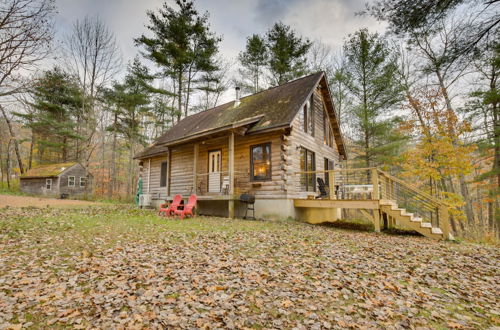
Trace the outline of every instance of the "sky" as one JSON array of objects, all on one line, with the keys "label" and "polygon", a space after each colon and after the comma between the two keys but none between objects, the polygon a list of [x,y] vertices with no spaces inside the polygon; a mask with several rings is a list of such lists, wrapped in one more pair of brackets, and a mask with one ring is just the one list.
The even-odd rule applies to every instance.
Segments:
[{"label": "sky", "polygon": [[[199,12],[208,11],[210,24],[213,32],[223,37],[219,50],[227,59],[235,59],[239,52],[244,49],[247,36],[255,33],[262,34],[276,22],[281,21],[293,27],[299,34],[312,40],[320,40],[336,49],[340,49],[344,39],[350,34],[363,27],[367,28],[372,32],[384,30],[384,25],[369,17],[355,14],[363,9],[367,0],[195,0],[195,5]],[[138,48],[134,46],[133,39],[148,31],[145,27],[147,20],[146,11],[155,10],[162,6],[164,0],[56,0],[58,11],[56,22],[56,38],[60,40],[71,31],[72,24],[77,20],[87,16],[99,16],[115,34],[117,43],[122,53],[124,64],[133,59],[138,53]],[[168,4],[175,5],[173,0],[166,0]]]}]

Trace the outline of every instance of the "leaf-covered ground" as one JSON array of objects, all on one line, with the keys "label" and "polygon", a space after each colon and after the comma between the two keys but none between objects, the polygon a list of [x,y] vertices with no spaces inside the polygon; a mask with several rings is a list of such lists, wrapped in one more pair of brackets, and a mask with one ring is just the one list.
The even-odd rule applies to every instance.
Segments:
[{"label": "leaf-covered ground", "polygon": [[201,217],[184,221],[158,219],[151,211],[120,210],[109,208],[65,209],[0,209],[0,328],[68,328],[308,328],[487,328],[500,324],[500,277],[498,248],[461,243],[435,242],[425,238],[409,236],[394,236],[286,221],[264,222]]}]

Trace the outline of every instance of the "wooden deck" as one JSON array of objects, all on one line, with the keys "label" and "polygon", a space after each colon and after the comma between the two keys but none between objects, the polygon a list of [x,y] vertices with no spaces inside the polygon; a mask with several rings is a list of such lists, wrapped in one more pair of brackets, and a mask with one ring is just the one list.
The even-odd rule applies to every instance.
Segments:
[{"label": "wooden deck", "polygon": [[294,199],[294,206],[301,208],[336,208],[359,209],[379,209],[379,200],[356,200],[336,199],[332,200],[326,199]]}]

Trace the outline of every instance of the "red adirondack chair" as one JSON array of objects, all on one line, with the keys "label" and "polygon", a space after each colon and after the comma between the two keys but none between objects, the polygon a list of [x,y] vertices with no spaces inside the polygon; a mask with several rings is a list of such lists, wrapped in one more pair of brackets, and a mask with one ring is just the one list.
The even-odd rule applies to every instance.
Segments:
[{"label": "red adirondack chair", "polygon": [[174,214],[180,216],[180,219],[184,219],[185,216],[189,216],[193,217],[194,213],[193,212],[196,206],[197,200],[197,195],[193,194],[189,197],[188,203],[183,207],[185,208],[181,209],[174,210]]},{"label": "red adirondack chair", "polygon": [[161,204],[160,207],[158,214],[160,217],[163,213],[163,216],[169,216],[173,214],[179,207],[182,201],[182,195],[177,194],[179,195],[175,195],[173,200],[171,204],[167,207],[166,208],[166,204]]}]

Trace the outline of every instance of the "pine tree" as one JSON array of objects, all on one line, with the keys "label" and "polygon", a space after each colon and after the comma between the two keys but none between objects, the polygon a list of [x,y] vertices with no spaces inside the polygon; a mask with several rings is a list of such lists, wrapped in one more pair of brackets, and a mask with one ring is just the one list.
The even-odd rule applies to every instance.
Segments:
[{"label": "pine tree", "polygon": [[240,52],[238,59],[243,68],[239,71],[243,77],[249,77],[250,84],[246,87],[253,93],[260,91],[262,87],[262,81],[263,71],[267,63],[269,57],[265,39],[258,35],[256,33],[247,39],[246,47],[244,51]]},{"label": "pine tree", "polygon": [[311,45],[309,39],[304,39],[296,34],[296,33],[291,27],[278,21],[266,34],[266,43],[269,54],[269,59],[268,63],[274,85],[280,85],[288,81],[292,80],[305,74],[306,70],[306,64],[305,57]]},{"label": "pine tree", "polygon": [[351,125],[355,134],[354,139],[355,147],[361,151],[355,160],[362,160],[364,166],[369,167],[378,165],[386,158],[395,153],[400,145],[402,140],[394,130],[394,121],[389,119],[391,110],[396,103],[401,100],[401,90],[396,77],[396,58],[382,38],[377,34],[370,34],[365,28],[350,36],[344,45],[347,74],[349,78],[348,88],[354,102],[350,109]]},{"label": "pine tree", "polygon": [[147,12],[150,23],[147,27],[153,34],[153,38],[143,35],[135,40],[136,44],[145,48],[145,56],[160,67],[163,74],[173,79],[176,86],[177,109],[178,114],[176,119],[180,120],[182,112],[186,117],[189,111],[190,97],[193,91],[192,83],[199,72],[206,72],[214,70],[214,63],[215,57],[218,52],[218,44],[222,39],[210,31],[210,27],[208,23],[208,13],[200,15],[194,7],[194,1],[176,0],[176,5],[180,8],[176,10],[165,2],[162,8],[156,13],[152,11]]},{"label": "pine tree", "polygon": [[82,139],[77,133],[78,120],[82,95],[77,83],[73,78],[59,68],[55,66],[52,70],[46,71],[43,75],[36,83],[31,92],[33,99],[31,105],[34,111],[24,114],[16,114],[25,120],[27,126],[31,128],[33,132],[33,139],[38,151],[38,161],[43,163],[57,161],[65,162],[71,160],[75,160],[76,155],[70,154],[70,150],[75,142]]},{"label": "pine tree", "polygon": [[[129,174],[127,184],[127,193],[130,194],[134,185],[135,177],[133,169],[133,157],[138,146],[144,147],[146,139],[144,135],[144,127],[143,122],[150,114],[151,91],[152,92],[151,84],[153,77],[149,72],[148,68],[141,64],[137,57],[128,67],[127,74],[124,79],[123,83],[115,83],[112,90],[107,93],[108,102],[114,105],[113,110],[113,124],[107,129],[125,138],[127,147],[129,151]],[[116,144],[113,148],[113,153],[115,152]],[[113,154],[112,159],[116,158]],[[113,175],[112,180],[116,179]]]}]

